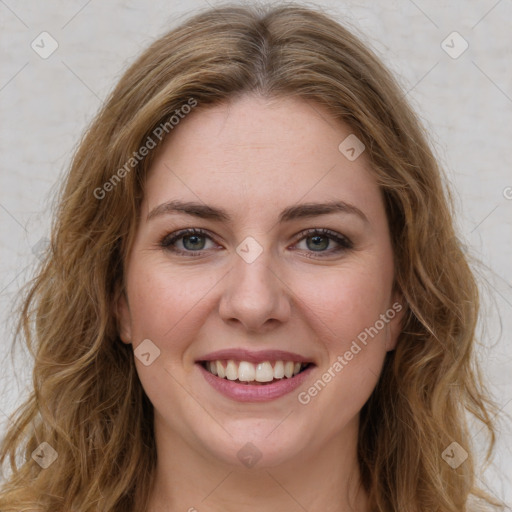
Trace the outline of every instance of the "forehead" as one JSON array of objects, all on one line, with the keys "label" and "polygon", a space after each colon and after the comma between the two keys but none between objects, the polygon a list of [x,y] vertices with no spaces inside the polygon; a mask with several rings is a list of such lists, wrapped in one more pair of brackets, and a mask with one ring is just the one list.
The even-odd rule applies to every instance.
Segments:
[{"label": "forehead", "polygon": [[174,199],[201,201],[245,214],[249,211],[263,214],[299,202],[308,202],[340,199],[358,203],[359,207],[377,215],[381,206],[379,189],[369,167],[367,157],[364,152],[352,162],[340,151],[339,146],[353,132],[349,126],[334,119],[326,107],[313,102],[293,98],[267,99],[250,94],[229,102],[203,109],[200,105],[178,124],[160,149],[148,173],[143,207],[146,213],[158,204]]}]

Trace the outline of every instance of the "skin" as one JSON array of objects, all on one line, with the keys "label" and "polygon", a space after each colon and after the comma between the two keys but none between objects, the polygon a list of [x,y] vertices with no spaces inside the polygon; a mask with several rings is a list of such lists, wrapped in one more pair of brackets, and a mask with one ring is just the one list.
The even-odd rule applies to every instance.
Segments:
[{"label": "skin", "polygon": [[[304,511],[368,511],[366,495],[357,485],[359,476],[356,454],[359,413],[376,385],[386,352],[394,349],[401,319],[397,313],[307,405],[300,404],[297,392],[306,390],[344,354],[362,331],[371,326],[399,299],[392,293],[394,274],[392,249],[381,191],[370,171],[366,153],[350,162],[337,148],[351,132],[349,126],[334,121],[323,106],[297,99],[270,100],[247,94],[227,104],[193,111],[177,126],[161,148],[148,174],[140,224],[126,263],[126,296],[119,301],[120,339],[136,347],[147,338],[160,350],[160,354],[148,367],[135,357],[139,379],[154,408],[158,461],[149,511]],[[209,386],[195,362],[199,356],[224,348],[279,349],[302,354],[317,363],[304,386],[274,401],[259,403],[240,403],[225,397]],[[286,207],[308,202],[325,202],[340,199],[361,209],[368,221],[347,213],[336,213],[278,223],[278,214]],[[170,212],[147,220],[147,214],[157,206],[173,199],[195,201],[226,209],[233,220],[228,223]],[[177,240],[175,247],[188,253],[177,255],[159,244],[164,235],[186,228],[203,228],[210,238]],[[319,249],[309,235],[299,235],[308,228],[326,228],[351,239],[354,248],[335,253],[338,243],[321,234]],[[238,255],[235,248],[249,235],[259,242],[264,251],[250,264]],[[262,458],[251,468],[243,466],[236,453],[249,442],[256,446]]]}]

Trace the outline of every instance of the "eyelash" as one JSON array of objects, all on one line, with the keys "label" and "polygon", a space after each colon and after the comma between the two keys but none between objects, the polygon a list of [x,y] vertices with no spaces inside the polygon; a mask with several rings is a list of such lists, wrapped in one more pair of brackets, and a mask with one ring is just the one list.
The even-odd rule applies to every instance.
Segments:
[{"label": "eyelash", "polygon": [[[185,251],[172,246],[177,241],[188,236],[204,236],[211,239],[212,238],[207,231],[197,228],[187,228],[176,232],[165,235],[159,242],[160,247],[171,252],[181,255],[185,255],[194,257],[203,255],[203,251]],[[326,237],[338,243],[341,246],[331,251],[310,251],[317,254],[327,253],[328,255],[335,254],[349,250],[353,248],[353,244],[348,238],[333,231],[323,228],[312,228],[301,232],[298,236],[300,236],[295,243],[297,243],[307,238],[314,236],[321,236]],[[326,256],[316,256],[308,256],[306,257],[321,258]]]}]

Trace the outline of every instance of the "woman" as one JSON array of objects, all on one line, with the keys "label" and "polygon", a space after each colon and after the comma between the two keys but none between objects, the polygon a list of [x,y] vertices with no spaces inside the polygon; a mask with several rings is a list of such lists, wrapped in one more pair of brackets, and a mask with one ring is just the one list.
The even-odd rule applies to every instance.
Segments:
[{"label": "woman", "polygon": [[[482,384],[473,353],[479,294],[454,228],[441,173],[420,125],[388,71],[356,37],[322,13],[291,4],[269,9],[229,6],[200,13],[155,42],[126,72],[83,139],[63,188],[53,230],[50,250],[25,299],[19,326],[35,356],[34,391],[14,419],[1,448],[1,461],[10,461],[12,471],[0,494],[0,510],[89,511],[262,510],[467,511],[472,497],[499,506],[477,486],[470,437],[463,413],[470,411],[490,433],[489,457],[494,446],[493,407]],[[15,458],[24,449],[24,461]]]}]

